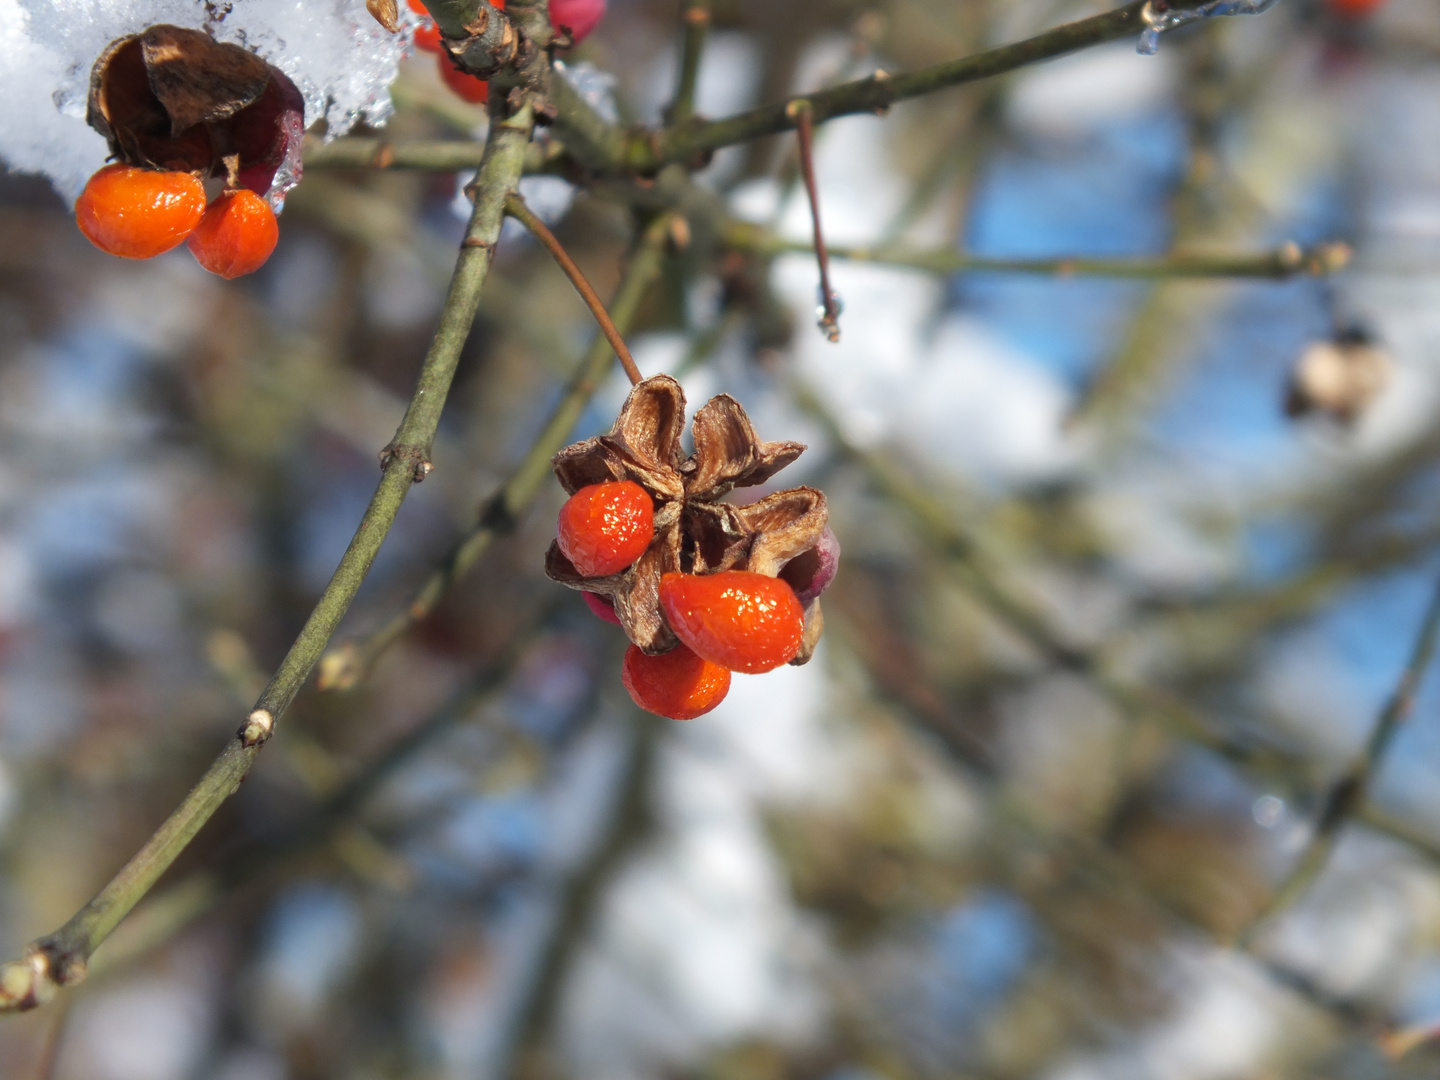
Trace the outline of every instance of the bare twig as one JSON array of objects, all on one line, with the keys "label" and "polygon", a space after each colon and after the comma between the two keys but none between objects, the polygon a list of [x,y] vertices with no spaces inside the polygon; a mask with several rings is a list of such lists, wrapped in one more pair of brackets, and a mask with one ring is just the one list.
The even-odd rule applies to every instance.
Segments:
[{"label": "bare twig", "polygon": [[1394,690],[1382,708],[1364,748],[1329,789],[1321,806],[1311,837],[1290,871],[1263,908],[1239,936],[1238,943],[1247,947],[1263,923],[1293,905],[1305,894],[1327,864],[1343,826],[1354,817],[1365,802],[1373,776],[1399,728],[1410,714],[1419,685],[1433,658],[1440,629],[1440,582],[1438,582],[1422,620],[1411,655]]},{"label": "bare twig", "polygon": [[[478,169],[486,149],[483,143],[457,139],[394,141],[371,137],[344,137],[325,143],[312,138],[306,142],[304,160],[305,171],[343,169],[456,172]],[[532,144],[526,150],[524,172],[530,174],[558,171],[565,149],[557,143]]]},{"label": "bare twig", "polygon": [[[1060,26],[1026,40],[912,72],[893,75],[882,73],[806,95],[817,124],[840,116],[868,112],[883,112],[895,103],[968,82],[994,76],[1096,44],[1138,34],[1145,28],[1139,14],[1146,0],[1139,0],[1101,15]],[[794,125],[789,110],[792,103],[788,100],[708,123],[677,124],[660,132],[637,133],[626,140],[622,158],[613,164],[639,171],[652,171],[668,163],[689,161],[729,145],[783,132]]]},{"label": "bare twig", "polygon": [[[1339,272],[1348,265],[1352,249],[1342,242],[1329,242],[1304,249],[1289,242],[1272,251],[1252,253],[1198,253],[1176,252],[1160,256],[1122,257],[1065,256],[1039,259],[985,257],[947,249],[929,250],[896,245],[873,247],[830,246],[827,253],[834,258],[921,270],[939,274],[967,272],[1017,273],[1066,277],[1151,278],[1209,278],[1240,277],[1282,280],[1304,275],[1322,276]],[[725,225],[722,242],[730,248],[766,255],[808,252],[812,248],[803,242],[786,239],[756,225],[732,220]]]},{"label": "bare twig", "polygon": [[633,384],[638,384],[643,378],[618,330],[600,298],[563,246],[540,218],[532,212],[519,193],[511,193],[507,198],[505,206],[506,213],[518,221],[545,247],[580,294]]},{"label": "bare twig", "polygon": [[813,244],[819,272],[822,315],[818,325],[833,344],[840,339],[838,299],[830,283],[829,272],[829,259],[824,238],[820,214],[818,189],[813,166],[813,119],[810,103],[805,100],[791,102],[789,110],[794,119],[798,139],[801,170],[810,206],[813,226]]},{"label": "bare twig", "polygon": [[479,1074],[496,1079],[515,1075],[520,1057],[539,1045],[552,1019],[567,968],[591,928],[597,904],[625,857],[646,834],[650,823],[649,800],[655,745],[660,728],[655,717],[632,709],[623,734],[626,741],[623,759],[597,822],[593,845],[578,863],[562,871],[553,882],[546,883],[548,895],[542,906],[549,917],[534,942],[523,977],[511,981],[514,989],[504,1011],[505,1020],[488,1064]]},{"label": "bare twig", "polygon": [[437,332],[394,440],[382,455],[382,479],[336,571],[289,651],[237,734],[169,818],[102,890],[58,931],[30,945],[24,957],[0,967],[0,1012],[32,1008],[50,999],[59,987],[82,980],[92,954],[151,887],[225,800],[234,793],[310,673],[367,574],[411,485],[428,473],[430,448],[503,222],[503,200],[518,181],[534,121],[534,106],[526,101],[512,116],[496,113],[477,183],[477,196]]},{"label": "bare twig", "polygon": [[694,116],[695,99],[699,70],[705,43],[711,24],[710,0],[687,0],[683,16],[684,27],[681,61],[675,98],[664,114],[665,122],[672,125],[686,122]]},{"label": "bare twig", "polygon": [[[798,97],[711,122],[685,120],[658,131],[643,128],[626,130],[602,120],[566,79],[548,77],[545,90],[558,112],[553,129],[570,156],[598,174],[632,173],[653,174],[669,163],[701,164],[716,149],[787,131],[795,125],[790,109]],[[1140,33],[1146,27],[1139,15],[1147,0],[1134,0],[1130,4],[1093,17],[1057,27],[1025,40],[907,73],[882,73],[804,95],[816,125],[841,116],[885,111],[895,103],[1008,72],[1078,50]],[[341,146],[314,148],[307,156],[307,167],[383,165],[387,167],[448,168],[465,167],[451,163],[466,152],[452,144],[443,150],[392,148],[393,157],[386,157],[379,142],[368,140],[353,152]]]},{"label": "bare twig", "polygon": [[459,686],[439,708],[373,756],[370,762],[333,790],[315,811],[274,842],[253,844],[235,853],[220,870],[198,871],[147,900],[114,939],[95,967],[97,976],[113,972],[162,944],[241,887],[280,865],[324,845],[354,819],[356,813],[379,788],[424,749],[457,726],[475,716],[478,708],[502,685],[527,647],[533,642],[537,628],[544,625],[559,605],[557,601],[540,605],[510,636],[505,649]]},{"label": "bare twig", "polygon": [[34,1073],[34,1080],[51,1080],[55,1077],[68,1028],[71,1014],[70,1001],[66,1000],[55,1010],[38,1059]]}]

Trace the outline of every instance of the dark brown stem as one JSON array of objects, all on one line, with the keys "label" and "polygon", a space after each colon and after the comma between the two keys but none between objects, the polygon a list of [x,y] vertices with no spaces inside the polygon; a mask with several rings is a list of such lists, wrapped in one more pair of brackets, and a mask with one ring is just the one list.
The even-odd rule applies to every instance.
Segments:
[{"label": "dark brown stem", "polygon": [[513,193],[507,197],[505,207],[506,213],[524,225],[552,256],[582,297],[633,384],[638,384],[643,377],[614,323],[598,295],[573,260],[547,226],[533,213],[520,195]]},{"label": "dark brown stem", "polygon": [[61,1006],[56,1010],[56,1014],[41,1050],[34,1074],[34,1080],[54,1080],[61,1052],[69,1025],[71,998],[66,998]]},{"label": "dark brown stem", "polygon": [[823,234],[820,215],[818,190],[813,167],[813,111],[808,100],[791,102],[789,110],[796,122],[801,169],[811,209],[815,251],[819,273],[823,312],[819,325],[831,343],[838,343],[840,338],[838,302],[829,279],[829,258]]}]

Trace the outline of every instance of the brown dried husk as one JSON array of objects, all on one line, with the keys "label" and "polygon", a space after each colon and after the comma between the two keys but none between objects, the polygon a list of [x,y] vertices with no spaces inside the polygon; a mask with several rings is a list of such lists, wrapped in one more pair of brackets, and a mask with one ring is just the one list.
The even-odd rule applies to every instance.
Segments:
[{"label": "brown dried husk", "polygon": [[264,193],[278,167],[303,129],[303,101],[290,79],[260,57],[237,45],[217,42],[201,31],[161,24],[111,42],[92,67],[86,121],[108,140],[111,155],[123,163],[224,176],[233,164],[246,177],[241,183]]},{"label": "brown dried husk", "polygon": [[[687,458],[680,449],[686,400],[677,381],[658,375],[634,386],[611,432],[567,447],[552,460],[555,473],[569,494],[594,483],[629,480],[641,485],[655,501],[655,536],[645,553],[628,570],[603,578],[583,577],[553,542],[546,554],[546,573],[561,584],[609,597],[627,634],[638,647],[651,655],[668,651],[679,643],[666,623],[659,600],[659,582],[665,573],[709,574],[727,570],[748,570],[776,577],[785,565],[816,546],[825,530],[828,514],[824,493],[803,486],[774,493],[746,506],[716,502],[734,488],[762,484],[801,455],[805,447],[795,442],[760,441],[742,406],[728,395],[717,396],[696,412],[692,425],[696,450]],[[809,660],[824,622],[816,599],[807,606],[805,643],[795,662]]]}]

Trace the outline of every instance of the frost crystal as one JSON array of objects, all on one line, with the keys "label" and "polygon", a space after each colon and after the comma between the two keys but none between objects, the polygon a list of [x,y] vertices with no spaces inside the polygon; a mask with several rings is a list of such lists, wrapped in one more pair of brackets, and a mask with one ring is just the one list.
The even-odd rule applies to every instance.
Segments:
[{"label": "frost crystal", "polygon": [[358,121],[380,124],[391,114],[389,88],[410,35],[390,35],[354,0],[39,0],[0,0],[0,97],[7,105],[0,117],[0,161],[14,171],[43,173],[66,198],[75,199],[89,175],[106,161],[106,141],[86,125],[84,117],[90,67],[109,41],[161,22],[206,30],[219,39],[252,49],[291,78],[304,96],[307,124],[324,118],[329,136],[345,133]]}]

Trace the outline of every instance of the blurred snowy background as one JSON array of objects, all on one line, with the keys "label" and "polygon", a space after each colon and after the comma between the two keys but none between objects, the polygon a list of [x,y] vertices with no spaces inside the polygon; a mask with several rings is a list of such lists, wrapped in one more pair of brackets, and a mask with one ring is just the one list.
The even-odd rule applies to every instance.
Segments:
[{"label": "blurred snowy background", "polygon": [[[1284,243],[1350,242],[1352,266],[1333,278],[1189,280],[928,272],[837,261],[844,340],[833,347],[816,331],[814,260],[694,246],[669,255],[632,338],[642,369],[682,371],[692,407],[723,390],[745,403],[763,436],[811,445],[785,480],[825,486],[845,555],[815,663],[737,682],[719,710],[685,725],[639,717],[618,685],[619,637],[540,573],[559,485],[359,688],[302,695],[245,785],[61,1003],[0,1023],[0,1077],[78,1080],[264,1080],[524,1078],[1210,1080],[1437,1075],[1440,1049],[1386,1058],[1376,1036],[1440,1020],[1440,686],[1431,679],[1314,889],[1233,949],[1307,840],[1322,793],[1362,744],[1407,660],[1440,559],[1440,11],[1431,0],[1389,0],[1363,16],[1317,0],[1286,0],[1265,16],[1214,20],[1167,34],[1153,57],[1124,42],[818,130],[817,167],[829,240],[1018,258],[1272,251]],[[225,284],[179,251],[144,264],[104,257],[76,232],[68,201],[104,148],[78,121],[68,57],[136,27],[107,23],[114,5],[0,0],[7,171],[0,177],[0,949],[9,957],[84,903],[202,773],[297,630],[355,528],[432,331],[466,207],[450,174],[312,170],[287,204],[278,252],[256,276]],[[501,253],[437,445],[435,474],[412,494],[341,636],[370,631],[405,601],[532,442],[593,328],[544,253],[515,236]],[[701,74],[698,111],[712,117],[845,78],[931,64],[1101,9],[1056,0],[719,0]],[[295,36],[255,37],[338,132],[384,119],[393,141],[469,137],[484,115],[447,94],[428,55],[403,60],[358,4],[236,2],[236,12]],[[593,86],[609,72],[621,118],[657,123],[677,77],[678,2],[616,0],[572,61]],[[1284,415],[1288,375],[1305,347],[1359,326],[1390,356],[1390,379],[1353,424]],[[805,242],[810,224],[789,141],[723,150],[701,178],[737,217]],[[579,193],[548,177],[527,182],[603,295],[617,282],[634,226],[621,189]],[[626,388],[618,376],[597,396],[575,435],[605,429]]]}]

